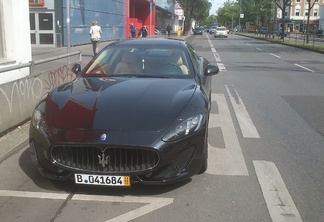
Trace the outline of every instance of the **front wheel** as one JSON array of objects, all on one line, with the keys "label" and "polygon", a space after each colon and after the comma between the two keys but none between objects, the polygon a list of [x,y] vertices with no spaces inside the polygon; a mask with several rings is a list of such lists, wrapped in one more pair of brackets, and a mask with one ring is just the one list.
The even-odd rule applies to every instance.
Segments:
[{"label": "front wheel", "polygon": [[202,161],[201,170],[200,168],[199,174],[200,174],[204,173],[207,169],[208,165],[208,128],[207,128],[205,136],[204,149],[203,147]]}]

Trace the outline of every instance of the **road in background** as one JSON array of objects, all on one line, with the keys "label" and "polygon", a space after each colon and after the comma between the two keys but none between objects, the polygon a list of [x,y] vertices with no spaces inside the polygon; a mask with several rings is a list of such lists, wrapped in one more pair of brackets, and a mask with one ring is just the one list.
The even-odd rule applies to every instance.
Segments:
[{"label": "road in background", "polygon": [[177,184],[166,186],[134,186],[130,189],[76,186],[71,182],[53,182],[41,177],[31,162],[28,146],[22,144],[21,148],[0,163],[0,213],[2,220],[7,221],[151,221],[266,221],[322,221],[324,217],[323,195],[324,191],[324,153],[323,149],[324,101],[324,55],[241,36],[231,35],[226,39],[217,39],[205,34],[201,36],[191,36],[186,39],[201,55],[209,59],[211,63],[220,65],[222,71],[213,78],[212,95],[212,107],[209,128],[209,166],[206,173],[194,176],[190,180]]}]

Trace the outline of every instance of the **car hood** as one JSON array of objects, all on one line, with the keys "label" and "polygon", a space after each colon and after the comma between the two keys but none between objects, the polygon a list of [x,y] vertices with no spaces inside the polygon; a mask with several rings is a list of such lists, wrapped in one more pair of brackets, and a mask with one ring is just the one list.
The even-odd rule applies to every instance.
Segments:
[{"label": "car hood", "polygon": [[196,81],[191,79],[133,78],[78,78],[74,82],[63,85],[54,90],[48,95],[46,103],[46,120],[49,126],[54,129],[84,130],[110,131],[161,131],[177,118],[179,114],[184,108],[192,96],[196,88]]}]

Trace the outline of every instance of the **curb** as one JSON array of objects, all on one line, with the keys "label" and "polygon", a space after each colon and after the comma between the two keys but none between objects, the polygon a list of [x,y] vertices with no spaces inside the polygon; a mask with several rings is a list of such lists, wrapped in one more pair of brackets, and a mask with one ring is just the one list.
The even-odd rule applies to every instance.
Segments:
[{"label": "curb", "polygon": [[29,132],[30,120],[22,125],[19,126],[15,129],[6,134],[1,137],[0,138],[0,148],[1,146],[0,153],[0,164],[19,151],[27,145],[28,145],[28,140]]}]

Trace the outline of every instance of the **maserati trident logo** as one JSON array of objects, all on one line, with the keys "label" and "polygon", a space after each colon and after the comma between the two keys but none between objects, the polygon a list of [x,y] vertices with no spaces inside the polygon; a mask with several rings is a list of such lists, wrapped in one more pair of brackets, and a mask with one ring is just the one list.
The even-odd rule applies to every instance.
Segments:
[{"label": "maserati trident logo", "polygon": [[109,159],[110,159],[108,154],[106,157],[103,151],[101,156],[99,155],[98,154],[99,161],[99,165],[100,163],[102,167],[104,167],[109,164]]}]

